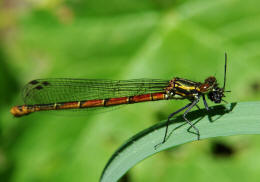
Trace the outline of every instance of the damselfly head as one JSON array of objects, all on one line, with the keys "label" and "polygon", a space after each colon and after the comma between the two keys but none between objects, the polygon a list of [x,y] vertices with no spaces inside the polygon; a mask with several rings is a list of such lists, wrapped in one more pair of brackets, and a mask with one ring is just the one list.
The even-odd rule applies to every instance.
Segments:
[{"label": "damselfly head", "polygon": [[216,87],[212,89],[213,90],[208,93],[208,97],[212,102],[216,103],[220,103],[222,101],[222,97],[225,97],[224,93],[224,89],[222,88]]},{"label": "damselfly head", "polygon": [[225,52],[225,59],[224,74],[224,83],[222,88],[218,87],[218,84],[215,82],[212,89],[208,94],[208,97],[212,102],[217,103],[221,103],[219,102],[223,101],[222,97],[225,97],[224,92],[228,92],[229,91],[225,91],[226,77],[227,60],[227,55]]}]

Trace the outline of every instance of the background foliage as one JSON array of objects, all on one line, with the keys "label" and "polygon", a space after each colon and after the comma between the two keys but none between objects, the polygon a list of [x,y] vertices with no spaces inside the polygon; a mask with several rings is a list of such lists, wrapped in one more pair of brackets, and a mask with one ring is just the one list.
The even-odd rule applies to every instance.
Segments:
[{"label": "background foliage", "polygon": [[[0,114],[0,179],[4,181],[56,181],[97,181],[109,157],[125,140],[139,131],[165,118],[172,112],[187,102],[181,101],[147,103],[128,106],[114,111],[100,114],[90,113],[71,114],[67,112],[57,113],[47,112],[37,113],[18,119],[11,116],[9,110],[13,105],[22,104],[20,92],[23,85],[31,79],[52,77],[103,78],[111,79],[156,78],[170,79],[177,76],[202,82],[208,75],[215,75],[222,85],[223,81],[224,51],[228,53],[228,76],[227,89],[232,91],[225,99],[230,102],[256,100],[260,100],[260,77],[259,73],[260,19],[259,2],[255,0],[244,1],[234,0],[207,1],[203,0],[172,1],[168,0],[114,0],[110,1],[100,0],[77,1],[67,0],[22,0],[1,0],[0,5]],[[196,181],[259,181],[260,159],[258,155],[260,151],[259,136],[235,136],[202,141],[184,145],[156,155],[139,164],[128,173],[122,181]]]}]

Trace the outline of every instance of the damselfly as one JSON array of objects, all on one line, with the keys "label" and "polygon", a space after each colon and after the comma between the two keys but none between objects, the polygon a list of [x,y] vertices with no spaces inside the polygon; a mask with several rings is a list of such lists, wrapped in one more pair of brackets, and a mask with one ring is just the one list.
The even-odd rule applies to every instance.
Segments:
[{"label": "damselfly", "polygon": [[225,53],[224,80],[223,87],[219,87],[215,77],[211,76],[205,79],[204,83],[196,82],[181,78],[176,77],[171,80],[151,79],[116,80],[77,79],[63,78],[40,79],[34,80],[25,85],[22,95],[25,105],[15,106],[10,110],[12,114],[17,117],[26,115],[38,111],[55,110],[76,109],[80,110],[94,108],[111,107],[119,105],[161,100],[182,99],[188,99],[190,103],[169,115],[167,122],[165,134],[162,143],[166,141],[169,123],[171,118],[178,113],[185,110],[183,117],[188,124],[195,130],[199,140],[200,135],[199,131],[186,117],[187,113],[199,102],[201,97],[202,97],[205,108],[209,110],[205,97],[207,95],[208,99],[215,103],[221,103],[223,100],[225,90],[227,61],[227,56]]}]

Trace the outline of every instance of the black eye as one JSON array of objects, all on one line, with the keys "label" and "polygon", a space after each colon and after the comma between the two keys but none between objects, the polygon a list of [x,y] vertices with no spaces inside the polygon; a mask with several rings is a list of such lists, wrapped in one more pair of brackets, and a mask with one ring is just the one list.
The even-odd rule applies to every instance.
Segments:
[{"label": "black eye", "polygon": [[216,103],[220,103],[221,101],[222,96],[218,94],[217,95],[216,93],[214,102]]},{"label": "black eye", "polygon": [[208,97],[212,102],[219,103],[221,102],[223,95],[223,93],[219,91],[213,91],[209,93],[208,96]]}]

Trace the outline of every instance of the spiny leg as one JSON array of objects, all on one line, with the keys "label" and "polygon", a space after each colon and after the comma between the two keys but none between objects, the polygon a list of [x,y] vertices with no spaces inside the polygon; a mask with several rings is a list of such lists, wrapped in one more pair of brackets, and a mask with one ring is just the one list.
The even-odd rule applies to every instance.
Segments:
[{"label": "spiny leg", "polygon": [[194,124],[189,121],[186,117],[187,113],[189,113],[192,108],[199,102],[200,98],[198,97],[197,99],[192,102],[185,112],[184,111],[183,117],[188,124],[195,130],[198,137],[198,140],[200,140],[200,134],[198,128],[195,127]]},{"label": "spiny leg", "polygon": [[169,115],[166,123],[165,135],[164,136],[163,141],[154,146],[155,150],[156,150],[158,146],[166,142],[167,135],[168,131],[168,127],[169,127],[170,120],[173,116],[182,111],[191,105],[193,104],[191,103],[190,103],[185,106],[174,112]]}]

